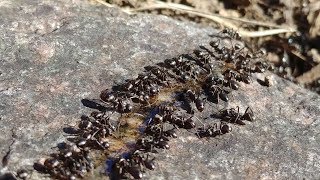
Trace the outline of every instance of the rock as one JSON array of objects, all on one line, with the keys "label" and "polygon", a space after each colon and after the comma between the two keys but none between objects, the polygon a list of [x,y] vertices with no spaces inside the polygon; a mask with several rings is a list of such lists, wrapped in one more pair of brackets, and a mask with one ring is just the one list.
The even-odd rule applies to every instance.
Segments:
[{"label": "rock", "polygon": [[240,112],[244,112],[246,105],[251,106],[256,117],[255,122],[248,123],[244,126],[232,126],[233,130],[231,133],[212,139],[199,139],[190,133],[183,132],[183,136],[178,135],[179,138],[172,140],[169,144],[172,149],[161,152],[157,157],[157,161],[160,171],[148,171],[148,177],[159,177],[165,179],[285,179],[289,178],[300,179],[314,179],[318,178],[319,171],[319,144],[316,139],[319,139],[319,124],[320,100],[318,95],[280,78],[274,75],[275,85],[270,87],[266,87],[259,85],[256,81],[250,84],[241,86],[239,91],[233,94],[233,101],[228,105],[232,107],[240,106]]},{"label": "rock", "polygon": [[[202,45],[207,45],[210,40],[209,34],[218,33],[213,29],[200,27],[191,23],[179,22],[163,16],[145,15],[145,14],[130,16],[115,8],[108,8],[78,0],[52,1],[26,0],[0,2],[0,76],[0,131],[2,135],[0,139],[0,157],[4,157],[10,152],[7,167],[1,166],[1,173],[26,169],[31,171],[35,162],[55,151],[57,144],[66,140],[66,136],[61,129],[67,125],[75,125],[82,114],[87,114],[92,111],[81,104],[83,98],[98,98],[100,91],[122,82],[126,79],[135,77],[143,70],[143,66],[150,65],[192,50]],[[181,130],[179,138],[170,141],[171,149],[160,151],[156,161],[158,168],[154,171],[147,171],[145,175],[147,179],[166,178],[199,178],[203,179],[268,178],[284,179],[289,177],[315,179],[320,171],[318,160],[320,155],[319,144],[315,141],[320,138],[319,129],[320,100],[318,95],[279,78],[273,75],[273,85],[269,87],[260,86],[255,80],[251,85],[241,84],[240,89],[232,95],[232,103],[227,105],[231,107],[239,106],[242,112],[246,106],[252,106],[257,120],[242,127],[233,126],[234,130],[229,134],[211,139],[199,139],[192,133]],[[31,179],[40,179],[45,177],[34,172]],[[259,79],[264,79],[264,75],[257,75]],[[103,163],[99,168],[104,168]]]}]

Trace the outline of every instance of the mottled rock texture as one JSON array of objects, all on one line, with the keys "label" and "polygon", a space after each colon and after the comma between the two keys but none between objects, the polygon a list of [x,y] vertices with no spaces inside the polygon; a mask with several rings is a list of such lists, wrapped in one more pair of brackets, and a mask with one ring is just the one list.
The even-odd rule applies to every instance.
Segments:
[{"label": "mottled rock texture", "polygon": [[149,172],[151,177],[160,176],[164,178],[183,179],[187,178],[194,179],[304,179],[318,179],[320,171],[320,161],[319,140],[320,136],[319,129],[320,100],[318,95],[296,86],[290,82],[274,77],[274,86],[268,88],[261,87],[256,81],[249,85],[243,85],[239,92],[234,93],[233,103],[228,104],[232,107],[239,105],[242,113],[245,109],[245,105],[251,106],[256,116],[256,121],[243,126],[233,126],[233,131],[229,134],[213,139],[199,139],[191,134],[183,133],[183,136],[170,142],[172,148],[166,152],[162,152],[158,161],[161,171],[155,172]]},{"label": "mottled rock texture", "polygon": [[[214,29],[200,27],[191,23],[179,22],[163,16],[143,15],[128,16],[117,9],[112,9],[78,0],[43,1],[37,0],[22,0],[12,1],[0,0],[0,114],[0,158],[4,157],[11,148],[10,157],[6,168],[0,167],[2,172],[15,171],[20,168],[31,169],[34,162],[54,151],[55,144],[67,140],[62,129],[67,124],[76,124],[80,116],[92,111],[81,104],[82,98],[98,98],[100,91],[126,79],[136,77],[143,67],[183,53],[187,53],[201,45],[210,42],[208,34],[217,33]],[[186,131],[181,131],[179,138],[170,141],[171,150],[160,151],[157,157],[157,170],[145,173],[147,179],[238,179],[242,178],[255,179],[300,179],[304,178],[313,179],[320,178],[320,125],[320,96],[272,75],[273,85],[269,87],[260,86],[255,80],[251,85],[241,84],[240,90],[232,94],[230,107],[240,106],[242,112],[247,105],[251,106],[256,116],[256,121],[243,127],[233,126],[233,132],[224,136],[211,139],[200,139]],[[33,180],[44,176],[32,175]],[[262,80],[265,75],[258,75]]]}]

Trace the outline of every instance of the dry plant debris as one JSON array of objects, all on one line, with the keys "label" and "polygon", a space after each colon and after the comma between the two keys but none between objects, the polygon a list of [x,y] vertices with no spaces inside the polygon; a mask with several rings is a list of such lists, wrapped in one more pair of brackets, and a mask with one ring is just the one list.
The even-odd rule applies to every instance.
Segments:
[{"label": "dry plant debris", "polygon": [[231,28],[237,30],[252,47],[263,48],[267,51],[269,59],[267,59],[275,65],[274,72],[280,76],[310,88],[310,83],[317,81],[320,71],[309,71],[319,63],[318,58],[315,54],[319,54],[320,44],[319,28],[320,28],[319,18],[320,6],[318,1],[296,0],[260,1],[234,0],[230,1],[210,0],[201,1],[189,0],[185,1],[179,0],[165,0],[161,1],[147,0],[143,1],[131,0],[94,0],[110,7],[118,6],[128,13],[142,12],[160,14],[166,15],[184,21],[191,21],[199,23],[206,26],[210,25],[217,28]]}]

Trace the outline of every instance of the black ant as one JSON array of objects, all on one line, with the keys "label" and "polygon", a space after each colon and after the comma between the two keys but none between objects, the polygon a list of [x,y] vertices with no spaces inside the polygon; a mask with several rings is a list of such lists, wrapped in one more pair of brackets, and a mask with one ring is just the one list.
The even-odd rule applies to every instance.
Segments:
[{"label": "black ant", "polygon": [[227,93],[229,93],[221,87],[216,85],[212,85],[209,89],[210,94],[214,99],[216,103],[219,103],[219,98],[224,101],[226,102],[230,101],[229,100]]},{"label": "black ant", "polygon": [[148,66],[144,68],[148,71],[149,71],[156,76],[156,77],[162,81],[166,81],[167,79],[167,72],[165,70],[158,68],[160,67],[154,66]]},{"label": "black ant", "polygon": [[169,130],[163,131],[163,135],[167,137],[170,137],[177,138],[177,134],[175,132],[175,128]]},{"label": "black ant", "polygon": [[211,46],[215,49],[219,49],[218,48],[220,44],[220,39],[215,40],[217,41],[212,41],[208,44]]},{"label": "black ant", "polygon": [[220,122],[219,128],[216,122],[211,126],[210,124],[206,129],[205,127],[199,128],[198,129],[196,133],[197,136],[201,138],[206,137],[214,137],[220,135],[222,135],[228,133],[232,131],[232,128],[227,124],[222,122],[221,124]]},{"label": "black ant", "polygon": [[227,122],[234,123],[241,125],[245,125],[245,122],[244,124],[243,120],[252,121],[254,120],[254,117],[253,112],[249,106],[247,109],[246,109],[244,114],[242,116],[239,112],[239,106],[237,106],[237,110],[233,108],[229,109],[221,110],[220,112],[220,116],[222,120]]},{"label": "black ant", "polygon": [[196,127],[194,120],[193,121],[192,117],[186,119],[181,117],[174,117],[172,122],[171,123],[175,126],[180,127],[178,128],[191,129]]},{"label": "black ant", "polygon": [[144,152],[139,150],[135,150],[132,154],[130,158],[137,164],[141,165],[139,166],[144,166],[149,169],[152,170],[156,169],[155,168],[155,166],[154,162],[155,158],[150,159],[148,153],[147,155],[143,154]]},{"label": "black ant", "polygon": [[239,106],[237,106],[237,112],[234,108],[222,110],[220,112],[220,116],[222,120],[223,121],[231,123],[235,123],[241,125],[245,125],[245,124],[241,119],[240,121],[240,116],[241,116],[239,112]]},{"label": "black ant", "polygon": [[231,79],[230,80],[226,80],[224,81],[224,85],[225,87],[229,87],[234,90],[238,90],[239,88],[238,84],[234,81],[236,80]]},{"label": "black ant", "polygon": [[126,95],[129,95],[126,93],[119,93],[109,92],[109,90],[107,89],[103,91],[102,91],[100,95],[100,97],[103,101],[107,102],[112,103],[114,108],[120,113],[128,113],[132,111],[133,106],[129,103],[125,102],[120,98],[117,97],[123,95],[125,95],[126,96],[124,97],[128,98]]},{"label": "black ant", "polygon": [[254,114],[251,108],[249,107],[247,107],[244,114],[242,115],[240,119],[246,120],[249,121],[254,121],[255,119]]},{"label": "black ant", "polygon": [[193,96],[192,95],[194,94],[191,94],[191,97],[189,93],[188,94],[188,89],[186,92],[181,92],[183,93],[178,94],[177,98],[179,99],[177,100],[181,100],[183,104],[182,105],[181,107],[185,110],[186,110],[188,114],[194,114],[194,111],[192,105],[193,100]]},{"label": "black ant", "polygon": [[197,95],[196,93],[189,89],[189,91],[188,89],[185,93],[188,98],[193,102],[194,102],[198,111],[201,112],[204,110],[204,103],[202,99],[200,98],[199,94]]},{"label": "black ant", "polygon": [[204,109],[204,101],[202,100],[198,97],[197,99],[196,97],[195,103],[197,108],[199,112],[202,112]]},{"label": "black ant", "polygon": [[[122,157],[117,159],[113,166],[113,172],[114,172],[116,177],[120,178],[124,178],[125,177],[125,173],[129,172],[128,171],[128,167],[130,166],[129,162],[124,158]],[[139,180],[142,177],[138,177]]]},{"label": "black ant", "polygon": [[264,79],[264,80],[257,79],[258,83],[263,86],[270,87],[271,85],[271,78],[268,76],[267,75]]},{"label": "black ant", "polygon": [[194,49],[194,54],[195,54],[197,58],[196,57],[196,62],[201,66],[202,66],[209,63],[211,61],[211,57],[209,53],[202,50],[196,49],[195,51]]},{"label": "black ant", "polygon": [[108,102],[112,102],[116,99],[114,95],[115,94],[111,92],[107,89],[105,90],[100,93],[100,97],[103,101]]},{"label": "black ant", "polygon": [[211,75],[212,76],[207,77],[205,81],[206,81],[207,86],[214,85],[222,85],[224,81],[224,76],[220,73],[217,72]]},{"label": "black ant", "polygon": [[227,37],[231,38],[232,39],[241,40],[241,35],[236,31],[232,29],[226,28],[224,29],[219,33],[221,33],[227,35]]}]

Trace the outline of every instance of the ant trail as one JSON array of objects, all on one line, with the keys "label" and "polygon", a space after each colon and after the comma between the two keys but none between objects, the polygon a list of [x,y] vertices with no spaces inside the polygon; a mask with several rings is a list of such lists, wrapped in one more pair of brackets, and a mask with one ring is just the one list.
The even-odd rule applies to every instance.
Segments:
[{"label": "ant trail", "polygon": [[[189,54],[166,59],[162,63],[143,68],[146,69],[135,78],[127,80],[122,84],[103,90],[100,94],[101,101],[97,103],[104,107],[89,116],[82,118],[77,126],[72,127],[78,131],[75,135],[75,144],[67,148],[68,154],[61,150],[57,150],[52,157],[46,159],[42,165],[46,173],[57,179],[71,179],[84,177],[83,169],[86,169],[86,173],[91,172],[93,168],[89,155],[90,149],[100,149],[104,153],[108,153],[109,144],[108,140],[119,142],[121,146],[128,139],[135,142],[127,152],[128,156],[116,159],[112,167],[113,174],[117,174],[117,178],[141,178],[146,169],[153,169],[153,159],[147,155],[155,152],[159,149],[170,149],[169,140],[177,137],[176,132],[196,130],[196,135],[200,138],[206,137],[211,138],[229,133],[232,129],[230,123],[244,125],[243,120],[253,121],[253,113],[249,108],[242,114],[234,109],[226,109],[233,98],[229,99],[228,94],[239,89],[236,82],[250,83],[251,73],[260,73],[266,70],[266,63],[256,63],[254,55],[250,59],[234,41],[241,37],[235,30],[225,29],[219,35],[229,39],[222,43],[220,39],[210,43],[211,49],[203,46]],[[210,106],[223,107],[219,112],[220,124],[208,125],[196,116],[186,117],[190,114],[176,102],[187,103],[191,104],[191,112],[203,113],[207,107],[206,103],[211,101]],[[133,134],[130,128],[139,128],[141,127],[132,127],[132,124],[139,124],[136,119],[143,121],[144,132]],[[173,95],[181,92],[186,93],[187,98],[178,99]],[[117,152],[123,151],[122,147],[116,147],[111,150]],[[231,48],[224,45],[230,39]],[[167,101],[171,104],[163,105],[163,101]],[[172,129],[166,129],[169,124]],[[113,114],[118,115],[115,120]],[[131,118],[132,114],[137,117]]]}]

